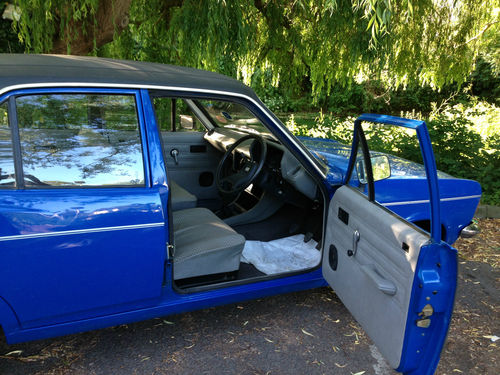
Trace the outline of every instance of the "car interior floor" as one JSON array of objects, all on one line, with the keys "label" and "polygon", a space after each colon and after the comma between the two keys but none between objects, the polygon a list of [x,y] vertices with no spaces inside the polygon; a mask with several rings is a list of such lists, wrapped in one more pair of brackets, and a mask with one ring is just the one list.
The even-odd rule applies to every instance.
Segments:
[{"label": "car interior floor", "polygon": [[312,208],[301,208],[286,204],[277,211],[277,212],[267,219],[259,222],[233,226],[233,229],[244,236],[246,240],[263,241],[265,242],[302,233],[303,234],[310,233],[318,237],[321,233],[321,224],[322,218],[320,213],[315,213]]}]

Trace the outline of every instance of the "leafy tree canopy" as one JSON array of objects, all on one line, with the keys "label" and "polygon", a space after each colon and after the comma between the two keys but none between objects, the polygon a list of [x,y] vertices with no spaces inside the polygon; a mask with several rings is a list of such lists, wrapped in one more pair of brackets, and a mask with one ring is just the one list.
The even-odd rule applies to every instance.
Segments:
[{"label": "leafy tree canopy", "polygon": [[479,52],[485,51],[489,63],[497,69],[500,65],[499,47],[500,33],[500,0],[205,0],[74,0],[70,2],[63,0],[15,0],[21,16],[13,25],[27,51],[101,55],[119,58],[154,61],[197,67],[220,72],[240,78],[249,84],[255,71],[269,71],[275,84],[286,86],[297,92],[309,84],[314,95],[327,91],[335,85],[377,79],[394,88],[410,84],[429,85],[438,89],[449,83],[463,83],[472,71]]}]

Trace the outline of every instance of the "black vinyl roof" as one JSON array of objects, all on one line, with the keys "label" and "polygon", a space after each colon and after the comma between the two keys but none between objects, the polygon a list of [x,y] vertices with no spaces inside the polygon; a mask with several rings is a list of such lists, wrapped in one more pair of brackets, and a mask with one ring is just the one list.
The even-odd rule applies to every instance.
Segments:
[{"label": "black vinyl roof", "polygon": [[163,64],[102,58],[64,55],[0,54],[0,90],[13,85],[26,84],[61,83],[61,85],[78,83],[93,84],[118,84],[168,86],[183,88],[203,89],[223,91],[241,94],[256,98],[255,94],[251,89],[235,79],[216,73],[190,68]]}]

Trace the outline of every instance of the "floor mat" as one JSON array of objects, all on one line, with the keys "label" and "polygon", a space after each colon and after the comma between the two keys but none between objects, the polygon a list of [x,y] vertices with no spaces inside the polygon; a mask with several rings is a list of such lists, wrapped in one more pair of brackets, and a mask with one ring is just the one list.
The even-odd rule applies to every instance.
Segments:
[{"label": "floor mat", "polygon": [[257,269],[256,268],[253,264],[247,263],[243,263],[243,261],[240,265],[238,272],[238,280],[241,280],[255,277],[264,276],[266,274],[262,272]]},{"label": "floor mat", "polygon": [[317,243],[313,239],[305,243],[303,234],[287,237],[267,242],[255,241],[246,241],[241,260],[243,262],[252,264],[260,271],[268,275],[298,270],[311,268],[319,264],[321,257],[321,252],[316,249]]},{"label": "floor mat", "polygon": [[293,235],[299,233],[304,233],[308,231],[307,228],[301,228],[306,215],[305,211],[290,205],[285,205],[277,212],[269,218],[265,220],[256,223],[244,224],[233,226],[233,229],[244,236],[248,240],[270,241]]}]

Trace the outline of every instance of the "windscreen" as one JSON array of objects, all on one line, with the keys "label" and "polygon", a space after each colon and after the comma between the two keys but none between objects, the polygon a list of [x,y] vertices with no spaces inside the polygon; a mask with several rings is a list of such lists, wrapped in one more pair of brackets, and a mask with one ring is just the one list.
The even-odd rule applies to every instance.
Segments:
[{"label": "windscreen", "polygon": [[214,124],[220,127],[233,128],[245,131],[249,133],[257,133],[265,136],[272,137],[272,135],[266,127],[262,124],[258,118],[245,107],[240,104],[232,102],[212,100],[198,100],[197,102],[211,118]]}]

